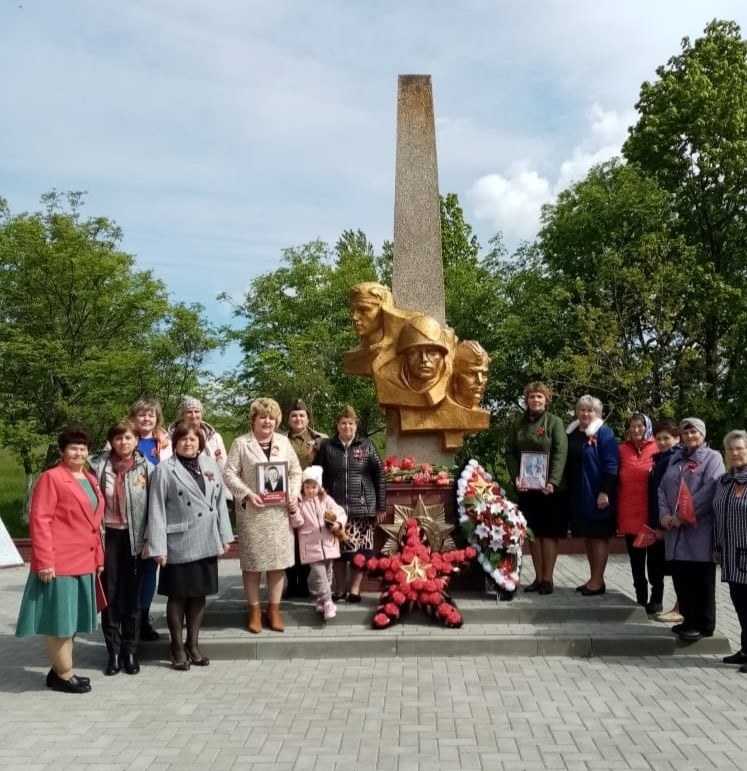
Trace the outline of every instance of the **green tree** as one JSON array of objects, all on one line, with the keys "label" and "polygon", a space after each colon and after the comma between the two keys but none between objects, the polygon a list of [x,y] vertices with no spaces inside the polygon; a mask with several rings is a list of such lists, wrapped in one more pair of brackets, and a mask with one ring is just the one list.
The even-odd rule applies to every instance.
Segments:
[{"label": "green tree", "polygon": [[735,22],[715,20],[706,26],[704,36],[692,42],[684,37],[681,52],[656,71],[658,80],[642,84],[638,104],[639,118],[623,148],[624,156],[671,196],[677,217],[671,227],[696,253],[696,268],[692,275],[692,290],[689,294],[692,349],[683,363],[692,384],[683,402],[713,421],[734,420],[734,408],[743,422],[745,393],[741,375],[745,366],[747,265],[744,246],[747,235],[747,43],[741,38],[739,26]]},{"label": "green tree", "polygon": [[55,435],[69,422],[84,422],[101,439],[110,423],[125,414],[130,402],[142,395],[162,396],[168,409],[184,390],[196,386],[205,353],[218,345],[219,339],[204,318],[201,306],[170,305],[164,285],[148,271],[135,270],[133,257],[117,249],[122,237],[120,229],[105,217],[81,217],[82,193],[49,193],[43,196],[44,211],[12,216],[6,201],[0,198],[0,346],[0,442],[20,459],[28,478],[43,465],[49,465],[57,458]]},{"label": "green tree", "polygon": [[[343,353],[359,344],[350,320],[347,296],[350,287],[358,282],[376,280],[374,249],[361,231],[344,231],[333,250],[319,240],[283,252],[281,268],[254,278],[241,304],[234,307],[235,316],[242,320],[242,328],[231,333],[242,349],[243,359],[237,371],[224,381],[224,387],[231,392],[234,403],[244,404],[260,396],[274,397],[285,410],[294,399],[303,398],[309,407],[314,423],[323,429],[332,429],[339,408],[347,403],[354,404],[360,415],[363,429],[368,432],[380,431],[384,422],[375,399],[372,382],[366,379],[344,375],[341,364]],[[225,293],[220,299],[230,301]]]}]

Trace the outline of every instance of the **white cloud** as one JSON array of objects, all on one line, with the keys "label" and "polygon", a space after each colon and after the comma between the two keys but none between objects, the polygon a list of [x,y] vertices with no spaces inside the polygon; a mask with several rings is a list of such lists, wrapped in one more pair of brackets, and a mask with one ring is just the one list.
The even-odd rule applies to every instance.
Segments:
[{"label": "white cloud", "polygon": [[529,158],[512,164],[504,171],[488,173],[479,177],[470,187],[467,193],[475,218],[502,232],[506,243],[510,249],[523,240],[533,240],[539,228],[541,206],[554,200],[558,193],[573,183],[582,180],[592,166],[617,156],[627,135],[627,129],[634,119],[634,113],[621,114],[613,110],[606,110],[596,103],[587,110],[587,133],[572,150],[569,158],[560,161],[550,174],[542,175],[538,169],[532,168]]}]

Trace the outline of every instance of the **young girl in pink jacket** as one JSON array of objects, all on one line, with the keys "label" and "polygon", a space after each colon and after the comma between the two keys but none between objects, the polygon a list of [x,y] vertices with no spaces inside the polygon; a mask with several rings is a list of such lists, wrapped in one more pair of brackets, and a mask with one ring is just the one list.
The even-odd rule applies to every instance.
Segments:
[{"label": "young girl in pink jacket", "polygon": [[309,586],[316,599],[316,610],[326,620],[336,617],[336,606],[331,598],[331,589],[334,560],[340,557],[339,539],[344,533],[343,529],[347,519],[344,509],[329,496],[321,486],[323,470],[321,466],[312,465],[303,470],[301,495],[296,513],[291,515],[290,521],[292,526],[298,530],[300,559],[303,565],[310,564]]}]

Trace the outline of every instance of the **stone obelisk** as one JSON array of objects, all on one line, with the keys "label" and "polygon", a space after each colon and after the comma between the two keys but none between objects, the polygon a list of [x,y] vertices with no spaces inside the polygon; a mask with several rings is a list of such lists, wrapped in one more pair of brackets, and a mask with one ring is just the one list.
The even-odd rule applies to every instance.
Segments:
[{"label": "stone obelisk", "polygon": [[[445,324],[444,287],[435,127],[431,77],[427,75],[400,75],[398,81],[396,164],[395,177],[394,230],[392,289],[395,307],[424,313]],[[442,451],[439,434],[399,435],[398,413],[390,408],[387,412],[387,454],[415,455],[418,460],[447,464],[453,463],[453,454]]]},{"label": "stone obelisk", "polygon": [[392,288],[395,306],[425,313],[435,318],[443,325],[445,321],[444,287],[435,127],[431,79],[430,75],[400,75],[398,81],[397,132],[394,215],[394,243]]}]

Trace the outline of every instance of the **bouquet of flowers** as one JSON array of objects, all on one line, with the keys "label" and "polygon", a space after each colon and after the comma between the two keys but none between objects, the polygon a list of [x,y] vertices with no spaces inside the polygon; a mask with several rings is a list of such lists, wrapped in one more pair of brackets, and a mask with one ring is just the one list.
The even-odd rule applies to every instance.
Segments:
[{"label": "bouquet of flowers", "polygon": [[447,466],[434,465],[424,462],[417,462],[413,456],[404,456],[401,460],[395,455],[389,455],[384,462],[384,469],[385,477],[388,482],[409,483],[420,486],[431,484],[446,486],[450,485],[453,479],[453,472]]},{"label": "bouquet of flowers", "polygon": [[478,552],[477,559],[485,572],[500,590],[513,591],[518,587],[522,560],[522,544],[529,534],[526,519],[516,505],[505,497],[505,492],[474,459],[468,462],[457,483],[457,498],[459,522],[466,539]]}]

